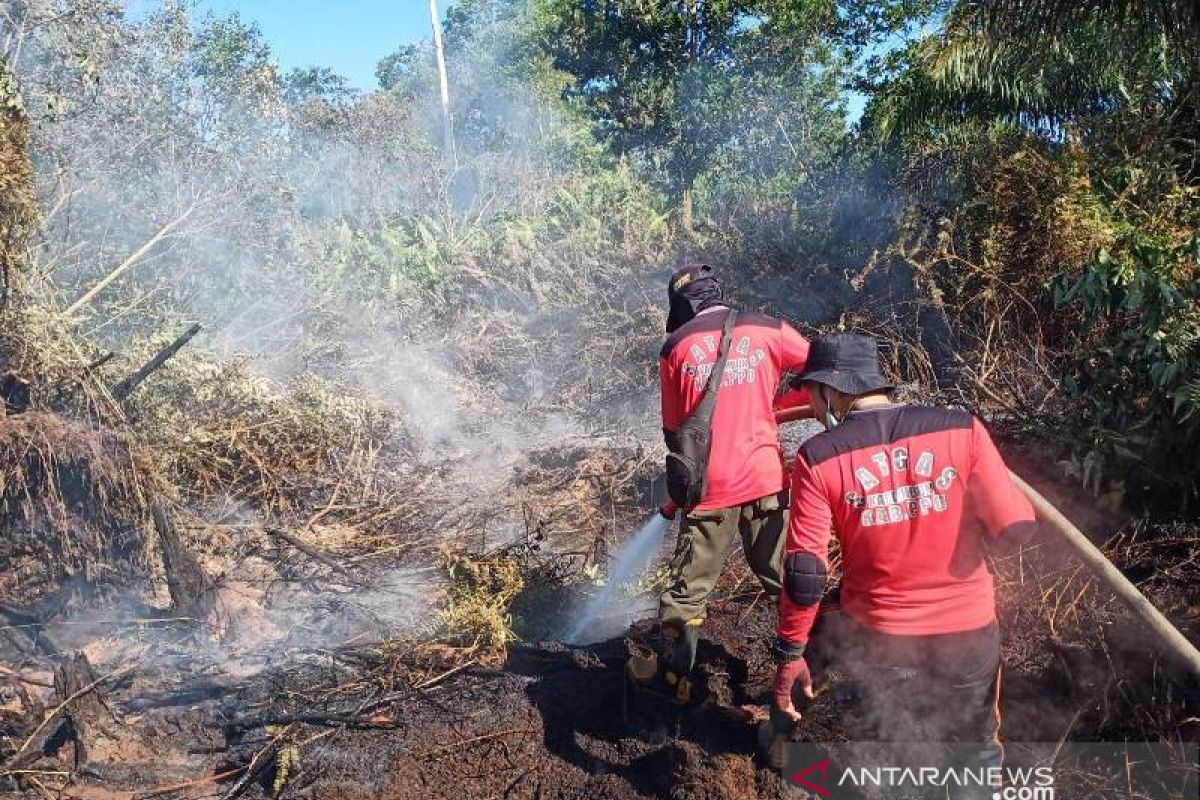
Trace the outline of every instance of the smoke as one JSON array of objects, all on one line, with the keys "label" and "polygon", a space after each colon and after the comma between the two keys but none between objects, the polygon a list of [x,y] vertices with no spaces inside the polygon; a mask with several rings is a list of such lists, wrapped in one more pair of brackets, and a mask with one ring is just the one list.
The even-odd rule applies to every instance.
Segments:
[{"label": "smoke", "polygon": [[[548,332],[542,310],[568,306],[593,289],[579,279],[579,250],[558,254],[536,242],[538,215],[552,209],[571,169],[566,128],[551,107],[499,67],[512,61],[503,27],[460,44],[452,60],[459,126],[455,165],[440,163],[439,129],[427,64],[418,56],[400,70],[391,89],[355,97],[279,73],[257,33],[236,20],[192,17],[185,7],[167,4],[138,20],[115,14],[55,16],[56,0],[39,0],[24,15],[28,39],[14,60],[38,128],[34,146],[45,221],[38,253],[46,290],[67,304],[82,296],[129,259],[118,279],[79,310],[83,331],[99,345],[119,352],[190,320],[206,325],[192,349],[206,347],[219,356],[250,355],[258,369],[280,383],[310,370],[329,374],[403,412],[411,428],[435,450],[476,440],[482,421],[517,420],[555,404],[570,366],[548,363],[535,339],[578,336],[579,318],[565,316]],[[476,329],[481,314],[503,309],[519,312],[501,341]],[[505,374],[489,386],[470,364],[491,353]],[[514,384],[527,395],[520,408],[500,396]],[[95,39],[80,65],[78,40]],[[515,429],[487,439],[512,439]]]},{"label": "smoke", "polygon": [[[64,308],[108,282],[74,313],[80,336],[92,346],[123,354],[196,321],[205,326],[187,353],[247,363],[285,395],[290,381],[314,373],[397,414],[404,440],[386,443],[415,461],[414,475],[427,474],[412,502],[452,512],[429,517],[423,538],[496,547],[522,535],[524,510],[507,495],[515,472],[540,448],[568,447],[606,425],[653,434],[654,395],[646,390],[661,326],[646,298],[658,275],[644,266],[650,252],[621,207],[587,186],[572,198],[578,127],[527,88],[506,66],[513,61],[503,27],[462,44],[451,57],[458,137],[454,164],[441,161],[440,126],[428,66],[420,56],[395,73],[389,89],[353,96],[280,74],[256,32],[236,19],[194,17],[185,6],[167,3],[138,18],[108,9],[67,13],[60,0],[33,0],[13,18],[23,44],[6,52],[36,125],[32,149],[44,219],[36,248],[38,298]],[[230,552],[210,554],[204,567],[217,578],[218,609],[209,656],[235,671],[253,669],[253,654],[270,648],[334,646],[356,637],[383,638],[428,632],[442,588],[434,574],[411,566],[372,571],[369,587],[299,572],[290,577],[262,557]],[[458,522],[472,509],[488,522],[465,542]],[[117,622],[145,616],[132,600],[106,610]],[[269,510],[246,507],[238,520],[249,528],[274,518]],[[171,639],[129,623],[143,644]],[[113,625],[75,626],[102,637]]]},{"label": "smoke", "polygon": [[[117,270],[121,274],[76,313],[81,334],[93,345],[121,353],[194,321],[206,329],[188,348],[216,359],[245,358],[283,391],[288,381],[314,372],[397,413],[406,439],[388,446],[409,450],[444,504],[495,511],[485,538],[492,543],[518,535],[527,520],[507,495],[514,473],[540,448],[564,447],[616,429],[658,447],[654,371],[662,328],[661,294],[670,240],[656,197],[626,160],[606,162],[598,179],[596,145],[586,125],[525,84],[508,28],[526,20],[499,21],[453,43],[450,64],[457,130],[455,163],[443,163],[433,76],[424,55],[391,65],[388,89],[354,96],[307,75],[281,76],[257,32],[235,19],[194,18],[183,5],[165,4],[141,19],[108,12],[62,14],[61,0],[35,0],[23,11],[24,46],[11,56],[37,126],[33,149],[45,219],[36,253],[44,295],[63,305],[75,302]],[[831,290],[811,291],[807,282],[823,272],[796,274],[784,305],[805,317],[832,316]],[[399,617],[428,613],[428,588],[398,575],[389,597]],[[778,300],[770,276],[747,268],[741,294],[754,305]],[[263,602],[317,605],[292,593]],[[459,532],[441,525],[428,536],[450,538]],[[352,596],[364,609],[380,606],[360,593]],[[618,561],[610,587],[625,584]]]}]

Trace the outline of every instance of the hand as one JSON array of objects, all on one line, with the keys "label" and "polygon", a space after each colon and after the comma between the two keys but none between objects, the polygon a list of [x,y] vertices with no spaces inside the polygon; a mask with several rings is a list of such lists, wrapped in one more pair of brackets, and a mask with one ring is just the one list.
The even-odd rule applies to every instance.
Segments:
[{"label": "hand", "polygon": [[673,520],[676,516],[678,512],[678,506],[671,500],[667,500],[658,510],[659,514],[668,520]]},{"label": "hand", "polygon": [[813,699],[814,695],[811,673],[805,658],[802,656],[779,663],[773,685],[773,701],[776,708],[794,722],[800,719],[801,715],[795,708],[793,701],[793,690],[798,682],[806,698]]}]

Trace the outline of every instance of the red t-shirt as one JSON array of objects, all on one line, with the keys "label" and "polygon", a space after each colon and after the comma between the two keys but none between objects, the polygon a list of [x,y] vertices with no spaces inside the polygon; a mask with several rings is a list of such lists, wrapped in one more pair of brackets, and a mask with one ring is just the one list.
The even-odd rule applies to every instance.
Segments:
[{"label": "red t-shirt", "polygon": [[[985,626],[995,619],[993,581],[983,557],[983,532],[995,538],[1013,526],[1025,527],[1035,519],[1029,500],[1015,487],[1002,459],[982,424],[966,412],[928,407],[895,405],[852,411],[842,424],[807,441],[798,452],[792,476],[790,528],[784,554],[807,550],[827,562],[831,532],[838,536],[842,560],[841,606],[845,613],[868,628],[891,634],[920,635],[966,631]],[[779,638],[793,644],[806,643],[818,606],[799,607],[783,592],[780,601]]]},{"label": "red t-shirt", "polygon": [[[754,312],[739,312],[717,397],[712,424],[712,441],[705,496],[695,510],[733,507],[783,490],[784,470],[773,406],[782,373],[802,370],[807,358],[809,342],[785,322]],[[699,402],[714,365],[728,309],[719,307],[705,310],[671,334],[664,344],[659,359],[663,429],[673,431],[688,417]]]}]

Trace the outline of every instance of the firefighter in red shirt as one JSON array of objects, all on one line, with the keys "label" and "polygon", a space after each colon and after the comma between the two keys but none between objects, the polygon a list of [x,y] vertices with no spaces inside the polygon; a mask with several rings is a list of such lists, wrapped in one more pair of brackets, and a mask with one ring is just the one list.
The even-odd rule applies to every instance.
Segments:
[{"label": "firefighter in red shirt", "polygon": [[862,693],[862,726],[854,738],[869,740],[979,743],[979,757],[985,766],[999,766],[1003,753],[999,740],[1000,637],[995,614],[993,579],[983,556],[990,543],[1023,541],[1035,528],[1033,508],[1012,481],[1002,459],[981,422],[963,411],[891,403],[873,339],[851,333],[818,337],[800,381],[809,391],[814,414],[828,429],[802,444],[792,471],[790,525],[786,543],[776,651],[780,661],[774,685],[773,720],[778,728],[799,718],[793,703],[794,688],[812,698],[812,681],[804,653],[826,584],[831,533],[837,535],[841,554],[840,624],[833,635],[836,658]]},{"label": "firefighter in red shirt", "polygon": [[[719,384],[711,427],[711,445],[705,492],[698,505],[685,511],[671,565],[669,584],[659,600],[666,678],[677,686],[677,698],[686,699],[690,690],[686,678],[694,665],[699,629],[704,620],[706,601],[722,571],[731,542],[740,535],[746,560],[768,594],[777,596],[781,588],[781,560],[788,508],[784,470],[773,404],[784,371],[798,372],[804,366],[809,346],[807,340],[786,323],[760,313],[739,312],[731,335],[728,358]],[[697,406],[715,364],[729,307],[722,302],[722,290],[709,265],[693,265],[677,270],[668,283],[670,310],[659,364],[664,434],[675,431]],[[674,518],[675,510],[670,507],[663,515]]]}]

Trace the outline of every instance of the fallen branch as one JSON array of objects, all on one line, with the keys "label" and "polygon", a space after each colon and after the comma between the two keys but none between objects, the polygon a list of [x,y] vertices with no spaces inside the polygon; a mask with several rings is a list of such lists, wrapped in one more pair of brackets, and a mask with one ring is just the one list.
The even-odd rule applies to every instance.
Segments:
[{"label": "fallen branch", "polygon": [[122,380],[112,388],[111,393],[118,402],[123,401],[150,375],[158,369],[194,337],[203,327],[199,324],[193,324],[189,329],[160,351],[149,361],[134,373]]},{"label": "fallen branch", "polygon": [[256,754],[245,768],[245,774],[222,796],[221,800],[234,800],[242,794],[273,763],[281,748],[281,739],[277,738]]},{"label": "fallen branch", "polygon": [[531,733],[534,729],[527,727],[522,727],[518,728],[512,728],[473,737],[449,744],[420,754],[419,757],[423,758],[456,749],[460,747],[510,735],[520,733]]},{"label": "fallen branch", "polygon": [[222,772],[173,784],[160,786],[140,793],[136,793],[132,796],[132,800],[147,800],[160,795],[219,781],[229,778],[245,770],[246,765]]},{"label": "fallen branch", "polygon": [[225,722],[221,726],[228,737],[251,730],[271,726],[301,724],[361,730],[390,730],[400,727],[400,722],[392,718],[378,715],[367,717],[338,713],[308,712],[310,713],[283,714],[246,718]]},{"label": "fallen branch", "polygon": [[[140,793],[135,793],[130,800],[149,800],[160,795],[224,780],[244,771],[254,763],[253,758],[251,764],[238,767],[222,772],[172,784],[160,786]],[[301,748],[336,733],[337,729],[331,729],[314,735],[298,743],[296,747]]]},{"label": "fallen branch", "polygon": [[160,228],[158,232],[101,280],[97,284],[69,306],[64,313],[69,316],[83,306],[90,302],[97,295],[139,261],[158,243],[170,234],[173,229],[183,222],[190,216],[197,206],[193,204],[180,215]]},{"label": "fallen branch", "polygon": [[275,527],[270,527],[265,530],[267,534],[282,540],[315,561],[358,584],[361,580],[351,571],[314,547],[304,542],[295,536],[285,531]]},{"label": "fallen branch", "polygon": [[453,668],[419,684],[416,684],[413,688],[419,690],[427,689],[439,683],[445,679],[476,664],[475,658],[469,660]]},{"label": "fallen branch", "polygon": [[116,356],[115,351],[108,351],[108,352],[94,360],[85,366],[83,372],[86,373],[91,373],[106,364]]}]

